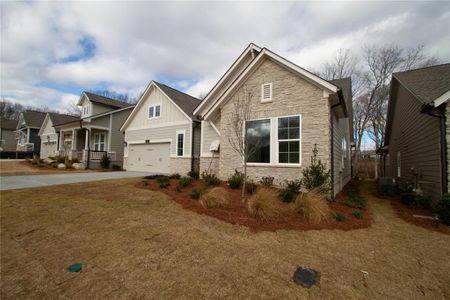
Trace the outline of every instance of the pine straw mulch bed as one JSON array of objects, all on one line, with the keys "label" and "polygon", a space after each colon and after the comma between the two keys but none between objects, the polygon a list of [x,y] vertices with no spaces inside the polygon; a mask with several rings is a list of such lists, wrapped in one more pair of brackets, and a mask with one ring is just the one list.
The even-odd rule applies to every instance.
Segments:
[{"label": "pine straw mulch bed", "polygon": [[400,196],[387,196],[379,195],[375,192],[374,197],[385,199],[390,201],[392,206],[395,210],[398,216],[402,218],[405,221],[411,224],[433,231],[444,233],[450,235],[450,226],[441,223],[441,222],[429,219],[414,217],[414,215],[418,215],[422,216],[433,217],[433,210],[429,209],[412,208],[406,205],[402,204]]},{"label": "pine straw mulch bed", "polygon": [[[370,226],[372,222],[372,213],[367,209],[357,209],[346,206],[342,202],[346,197],[346,189],[338,195],[337,201],[332,203],[330,207],[334,213],[339,212],[345,215],[346,220],[342,222],[336,221],[333,215],[328,221],[317,224],[311,224],[293,211],[292,204],[284,203],[280,200],[279,203],[282,214],[281,217],[268,220],[257,219],[250,216],[247,212],[246,204],[241,202],[241,189],[232,189],[228,187],[226,183],[222,182],[220,186],[226,188],[231,204],[227,209],[209,208],[204,208],[197,199],[191,199],[190,194],[193,189],[203,189],[207,187],[205,183],[201,180],[195,180],[191,186],[184,188],[179,193],[175,189],[178,184],[178,179],[170,179],[170,186],[166,188],[160,188],[156,180],[150,179],[145,187],[144,182],[138,182],[135,186],[139,188],[162,192],[178,203],[184,208],[195,212],[201,214],[207,215],[228,223],[245,226],[254,232],[263,231],[290,230],[303,230],[338,229],[346,231],[356,229],[366,228]],[[362,219],[358,219],[352,215],[352,212],[357,210],[362,211],[364,216]],[[246,194],[247,199],[252,195]]]}]

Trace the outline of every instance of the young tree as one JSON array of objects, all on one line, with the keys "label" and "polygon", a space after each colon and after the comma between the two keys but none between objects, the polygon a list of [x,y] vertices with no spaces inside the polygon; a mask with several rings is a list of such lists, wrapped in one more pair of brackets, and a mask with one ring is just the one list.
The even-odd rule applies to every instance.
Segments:
[{"label": "young tree", "polygon": [[256,147],[249,147],[248,139],[247,135],[246,122],[251,119],[252,115],[251,103],[252,101],[252,93],[244,90],[244,95],[238,96],[236,101],[233,104],[233,109],[231,115],[231,135],[228,136],[228,141],[233,150],[239,155],[243,163],[243,172],[244,178],[242,188],[242,192],[241,197],[242,201],[245,201],[245,192],[247,176],[247,164],[248,158],[252,156],[255,153]]}]

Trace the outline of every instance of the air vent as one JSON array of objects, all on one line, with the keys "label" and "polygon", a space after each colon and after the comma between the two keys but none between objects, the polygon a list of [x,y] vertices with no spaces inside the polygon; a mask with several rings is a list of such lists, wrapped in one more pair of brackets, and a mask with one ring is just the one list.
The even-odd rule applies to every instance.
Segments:
[{"label": "air vent", "polygon": [[261,96],[262,94],[261,102],[268,102],[272,101],[272,83],[266,83],[262,85],[262,89]]}]

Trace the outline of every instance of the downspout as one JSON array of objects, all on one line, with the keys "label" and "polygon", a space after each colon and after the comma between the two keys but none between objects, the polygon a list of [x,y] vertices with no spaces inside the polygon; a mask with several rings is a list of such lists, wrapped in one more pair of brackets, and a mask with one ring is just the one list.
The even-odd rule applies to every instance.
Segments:
[{"label": "downspout", "polygon": [[448,166],[447,155],[446,129],[445,108],[437,109],[438,114],[433,114],[432,111],[434,107],[428,104],[423,106],[421,112],[433,117],[439,118],[440,124],[440,146],[441,170],[442,194],[448,193],[447,164]]}]

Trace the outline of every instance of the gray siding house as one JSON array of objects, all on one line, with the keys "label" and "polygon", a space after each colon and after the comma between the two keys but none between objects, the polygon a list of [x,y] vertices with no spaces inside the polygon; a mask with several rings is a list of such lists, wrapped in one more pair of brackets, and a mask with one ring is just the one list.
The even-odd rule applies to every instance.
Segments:
[{"label": "gray siding house", "polygon": [[131,112],[134,106],[130,104],[87,92],[83,92],[81,96],[78,104],[81,108],[82,113],[80,119],[60,124],[54,125],[56,131],[58,135],[58,154],[66,156],[70,159],[77,159],[89,168],[99,168],[101,159],[104,155],[108,156],[112,164],[116,164],[122,167],[124,154],[124,138],[123,133],[119,130]]},{"label": "gray siding house", "polygon": [[0,151],[15,151],[16,149],[16,144],[15,131],[17,127],[18,121],[16,120],[11,120],[3,118],[0,118]]},{"label": "gray siding house", "polygon": [[32,151],[38,154],[40,153],[40,149],[41,143],[40,138],[38,134],[44,120],[46,116],[46,112],[30,111],[25,111],[19,115],[19,120],[17,125],[16,136],[17,141],[16,150],[19,151]]},{"label": "gray siding house", "polygon": [[403,72],[394,73],[391,81],[385,142],[383,149],[385,153],[384,168],[386,176],[397,178],[400,185],[405,186],[410,185],[422,192],[426,196],[436,199],[444,193],[449,192],[449,179],[450,171],[448,161],[449,157],[450,125],[450,63]]},{"label": "gray siding house", "polygon": [[242,158],[233,149],[229,139],[233,134],[233,115],[243,99],[249,101],[251,109],[250,116],[246,123],[248,142],[254,153],[248,158],[248,176],[256,180],[264,176],[274,176],[277,184],[281,184],[285,180],[301,179],[303,169],[309,165],[315,144],[319,151],[319,158],[331,169],[333,194],[336,195],[351,178],[351,169],[350,146],[352,142],[352,105],[351,80],[347,78],[327,81],[287,60],[266,48],[250,44],[238,58],[193,113],[202,120],[200,171],[210,170],[225,181],[236,169],[241,170],[243,166]]}]

